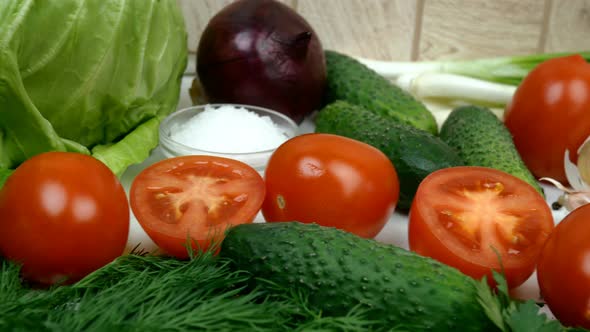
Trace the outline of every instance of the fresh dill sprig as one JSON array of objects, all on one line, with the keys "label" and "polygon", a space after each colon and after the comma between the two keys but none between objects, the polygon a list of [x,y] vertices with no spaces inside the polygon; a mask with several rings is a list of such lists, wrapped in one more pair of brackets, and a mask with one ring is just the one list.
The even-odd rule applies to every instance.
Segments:
[{"label": "fresh dill sprig", "polygon": [[18,265],[5,261],[0,261],[0,331],[160,331],[355,331],[376,330],[375,322],[365,319],[363,311],[352,308],[350,314],[342,317],[329,317],[309,309],[306,295],[294,291],[278,292],[250,287],[252,278],[247,272],[232,270],[228,262],[218,258],[207,252],[192,254],[190,261],[182,261],[163,257],[132,255],[123,256],[73,285],[59,286],[44,290],[32,290],[21,282]]},{"label": "fresh dill sprig", "polygon": [[257,290],[244,292],[249,277],[245,272],[231,271],[226,264],[205,253],[187,261],[149,256],[128,255],[120,258],[72,286],[63,286],[41,291],[28,289],[20,284],[17,265],[3,261],[0,279],[0,327],[0,331],[196,331],[235,331],[244,330],[273,331],[290,329],[288,324],[297,309],[286,301],[270,301],[265,294]]}]

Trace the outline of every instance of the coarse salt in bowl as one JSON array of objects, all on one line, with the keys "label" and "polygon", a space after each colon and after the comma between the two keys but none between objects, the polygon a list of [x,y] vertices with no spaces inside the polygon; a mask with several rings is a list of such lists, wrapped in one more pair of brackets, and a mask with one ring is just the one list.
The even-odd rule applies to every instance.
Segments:
[{"label": "coarse salt in bowl", "polygon": [[160,147],[165,157],[172,157],[186,155],[211,155],[229,158],[245,162],[261,173],[263,173],[270,157],[279,145],[297,134],[298,126],[293,120],[278,112],[257,106],[234,104],[207,104],[182,109],[171,114],[160,124]]}]

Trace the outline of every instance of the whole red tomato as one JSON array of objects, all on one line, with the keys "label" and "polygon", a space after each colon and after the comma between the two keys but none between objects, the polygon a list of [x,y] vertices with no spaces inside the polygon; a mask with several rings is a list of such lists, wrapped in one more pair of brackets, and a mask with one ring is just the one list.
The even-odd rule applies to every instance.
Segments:
[{"label": "whole red tomato", "polygon": [[103,266],[123,253],[127,240],[129,227],[129,207],[124,190],[117,178],[105,165],[93,157],[76,153],[58,152],[48,152],[34,157],[21,164],[7,180],[0,192],[0,255],[10,260],[22,263],[22,272],[25,278],[39,283],[48,284],[65,281],[69,282],[74,281]]},{"label": "whole red tomato", "polygon": [[432,173],[424,179],[418,188],[409,214],[409,243],[410,249],[422,255],[430,257],[451,266],[476,279],[486,276],[490,285],[494,285],[492,270],[503,271],[510,288],[523,284],[534,271],[537,259],[543,245],[553,228],[553,218],[550,208],[542,196],[529,184],[507,173],[495,169],[480,167],[467,166],[442,169]]},{"label": "whole red tomato", "polygon": [[392,163],[381,151],[367,144],[341,136],[326,134],[308,134],[295,137],[281,145],[270,158],[265,174],[267,194],[261,210],[267,222],[286,221],[314,222],[324,226],[336,227],[367,238],[373,237],[379,233],[395,209],[399,196],[399,184],[397,174]]},{"label": "whole red tomato", "polygon": [[539,177],[549,177],[567,183],[564,167],[564,155],[567,148],[573,156],[572,161],[576,162],[576,151],[581,144],[590,134],[590,65],[579,55],[550,59],[539,65],[529,73],[518,88],[511,102],[506,109],[504,122],[513,136],[515,145],[522,158],[533,174]]},{"label": "whole red tomato", "polygon": [[557,225],[547,241],[540,255],[537,268],[537,278],[541,294],[554,315],[566,326],[579,326],[590,329],[590,229],[589,225],[590,219],[590,205],[585,205],[573,211]]}]

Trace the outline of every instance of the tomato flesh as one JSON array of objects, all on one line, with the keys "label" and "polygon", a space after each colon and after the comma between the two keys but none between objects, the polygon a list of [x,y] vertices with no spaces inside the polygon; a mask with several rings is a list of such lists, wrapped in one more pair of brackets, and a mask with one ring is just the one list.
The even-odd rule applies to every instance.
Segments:
[{"label": "tomato flesh", "polygon": [[47,152],[33,157],[21,164],[8,179],[0,192],[0,254],[8,259],[22,263],[22,273],[25,278],[37,283],[50,284],[61,282],[73,282],[108,263],[123,253],[129,232],[129,208],[126,195],[116,176],[102,163],[93,157],[76,153],[56,152]]},{"label": "tomato flesh", "polygon": [[590,228],[588,224],[590,220],[590,205],[585,205],[569,213],[556,227],[546,242],[538,261],[537,274],[537,279],[542,296],[552,312],[565,326],[574,326],[590,329]]},{"label": "tomato flesh", "polygon": [[420,184],[409,214],[409,241],[410,249],[420,254],[431,257],[452,266],[477,279],[487,276],[493,286],[492,270],[500,271],[503,269],[510,287],[515,287],[523,283],[534,271],[537,257],[544,242],[553,227],[553,219],[549,207],[543,198],[527,183],[504,172],[482,167],[454,167],[433,172]]},{"label": "tomato flesh", "polygon": [[180,258],[188,258],[188,252],[185,246],[190,238],[193,248],[205,250],[214,242],[220,241],[226,228],[238,224],[252,222],[260,208],[265,194],[264,181],[257,171],[246,164],[232,159],[209,156],[186,156],[163,160],[145,169],[135,178],[130,191],[131,207],[140,224],[156,244],[167,253]]}]

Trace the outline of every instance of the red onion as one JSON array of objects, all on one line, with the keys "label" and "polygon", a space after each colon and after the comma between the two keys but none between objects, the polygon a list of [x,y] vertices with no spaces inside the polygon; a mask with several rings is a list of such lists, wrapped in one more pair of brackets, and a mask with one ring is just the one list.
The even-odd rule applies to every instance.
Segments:
[{"label": "red onion", "polygon": [[324,54],[320,40],[305,19],[289,7],[275,0],[238,0],[224,8],[212,18],[206,27],[200,40],[197,53],[197,72],[204,93],[208,101],[214,103],[234,103],[254,105],[269,108],[287,115],[298,123],[302,121],[305,115],[320,107],[326,79],[326,68]]}]

